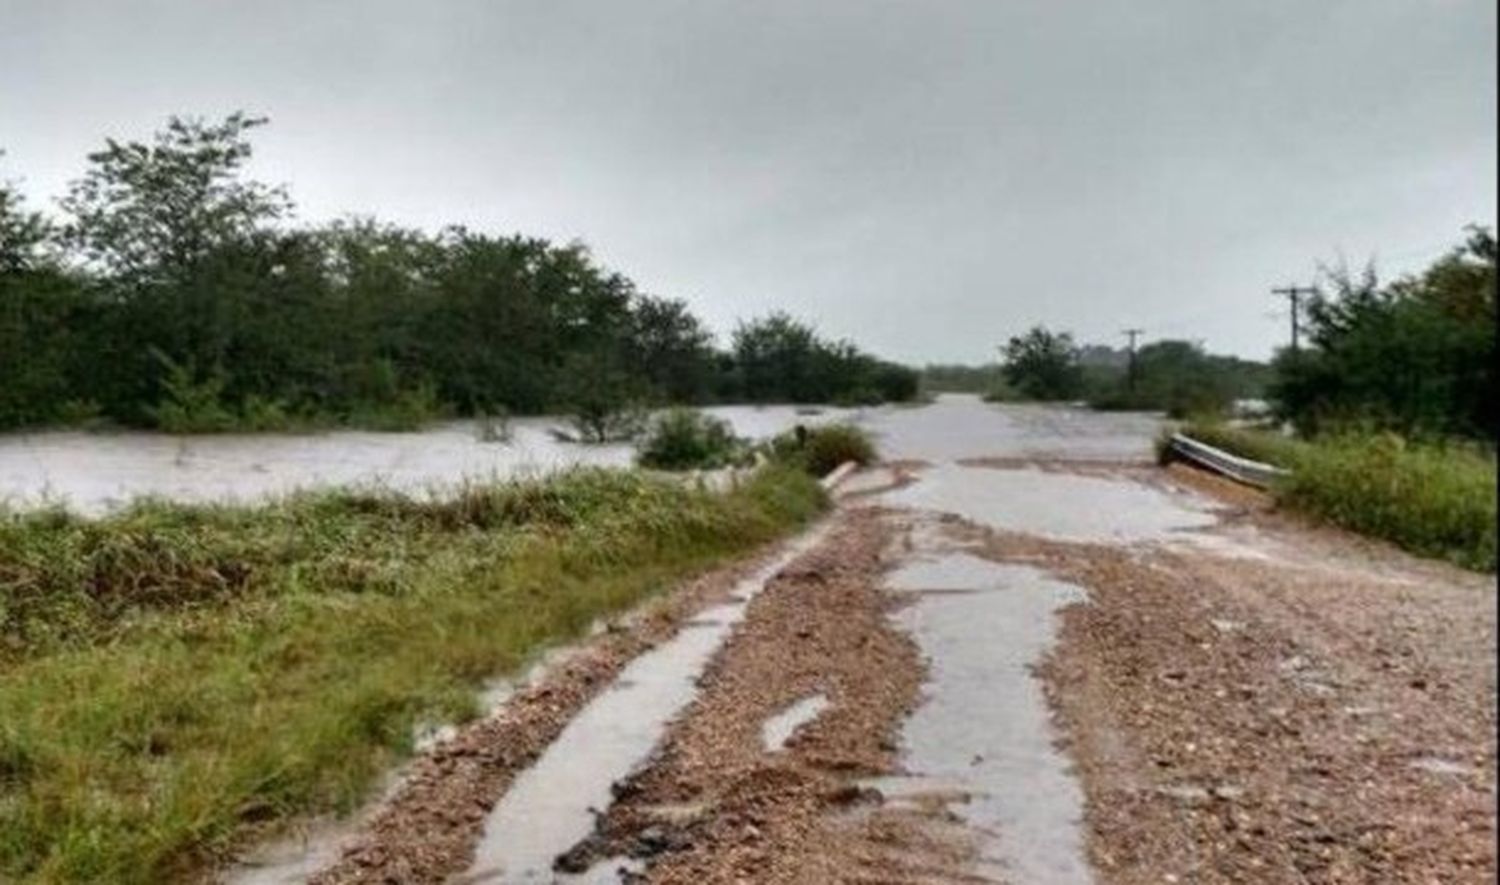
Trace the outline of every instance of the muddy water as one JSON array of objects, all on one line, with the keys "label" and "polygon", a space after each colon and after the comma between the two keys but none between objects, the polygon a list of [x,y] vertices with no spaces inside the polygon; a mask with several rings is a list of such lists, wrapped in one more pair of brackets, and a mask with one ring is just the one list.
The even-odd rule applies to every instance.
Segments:
[{"label": "muddy water", "polygon": [[[822,538],[824,532],[815,529],[736,587],[731,602],[707,610],[669,641],[631,661],[613,685],[586,706],[531,768],[522,773],[490,814],[467,881],[515,883],[551,882],[563,879],[552,871],[553,860],[593,832],[595,811],[607,808],[612,800],[610,787],[646,760],[672,718],[694,697],[696,682],[709,660],[743,616],[750,599],[779,571]],[[608,880],[612,872],[599,871]]]},{"label": "muddy water", "polygon": [[977,872],[989,878],[1021,882],[1090,883],[1081,834],[1082,795],[1054,741],[1047,703],[1029,668],[1038,663],[1053,640],[1058,608],[1084,599],[1083,591],[1024,566],[999,565],[960,552],[927,550],[890,576],[888,587],[913,594],[914,602],[900,611],[896,620],[913,635],[929,660],[930,674],[923,702],[902,728],[903,763],[911,776],[881,779],[875,783],[890,803],[920,802],[943,796],[979,844]]},{"label": "muddy water", "polygon": [[1144,461],[1153,458],[1153,441],[1162,424],[1159,416],[1142,413],[1102,413],[1074,407],[1030,404],[986,404],[973,395],[941,395],[933,404],[919,408],[886,408],[871,413],[865,423],[879,435],[883,456],[941,462],[970,457],[1061,458],[1114,461]]},{"label": "muddy water", "polygon": [[[376,485],[414,493],[438,490],[466,480],[484,480],[544,473],[574,465],[625,466],[631,463],[634,449],[627,445],[577,445],[557,441],[549,431],[564,424],[559,419],[530,418],[513,421],[509,443],[481,442],[473,422],[454,422],[417,433],[333,432],[307,435],[235,434],[178,437],[164,434],[54,432],[0,435],[0,503],[24,507],[55,500],[83,513],[98,513],[137,497],[152,496],[184,502],[242,501],[314,487]],[[717,407],[707,410],[731,423],[738,435],[759,439],[778,433],[799,422],[808,424],[859,417],[849,410],[827,409],[813,416],[790,406],[742,407]]]},{"label": "muddy water", "polygon": [[763,723],[762,732],[763,745],[770,751],[775,752],[784,748],[787,742],[799,729],[815,720],[830,703],[829,699],[823,694],[816,694],[799,700]]},{"label": "muddy water", "polygon": [[930,669],[922,703],[903,725],[901,740],[904,775],[876,781],[888,804],[926,809],[939,802],[961,822],[977,848],[976,874],[988,880],[1086,884],[1094,879],[1084,848],[1082,791],[1056,742],[1049,706],[1032,668],[1043,660],[1054,642],[1060,608],[1087,601],[1086,592],[1025,564],[1000,564],[969,554],[944,534],[939,519],[952,514],[987,528],[1074,542],[1129,544],[1191,541],[1219,521],[1206,499],[1174,494],[1130,480],[1027,468],[1002,469],[965,466],[956,462],[969,457],[1137,462],[1149,459],[1158,420],[1148,415],[1111,415],[1027,406],[987,406],[972,399],[948,398],[923,411],[883,414],[871,424],[881,433],[887,455],[931,461],[913,484],[877,495],[879,502],[906,510],[912,517],[911,545],[887,586],[912,600],[894,616],[922,648]]},{"label": "muddy water", "polygon": [[1004,469],[969,467],[948,463],[923,471],[920,481],[884,497],[895,505],[954,513],[976,523],[996,529],[1025,533],[1066,541],[1116,543],[1169,539],[1176,533],[1213,526],[1218,521],[1207,502],[1129,481],[1046,471],[1034,468]]}]

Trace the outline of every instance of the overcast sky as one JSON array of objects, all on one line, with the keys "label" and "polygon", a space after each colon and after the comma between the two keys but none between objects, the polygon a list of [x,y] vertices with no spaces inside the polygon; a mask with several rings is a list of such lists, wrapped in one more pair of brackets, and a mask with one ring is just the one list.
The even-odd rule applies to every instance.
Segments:
[{"label": "overcast sky", "polygon": [[1269,286],[1309,279],[1320,261],[1375,259],[1386,273],[1419,266],[1458,240],[1466,222],[1494,223],[1496,211],[1496,0],[1139,0],[1089,3],[1009,0],[744,0],[320,2],[0,0],[0,173],[44,205],[63,190],[104,136],[145,137],[172,113],[218,115],[241,108],[273,118],[257,135],[254,175],[289,185],[305,221],[358,213],[433,228],[447,223],[581,240],[648,291],[684,299],[721,334],[740,320],[780,307],[887,356],[910,361],[988,359],[1004,338],[1038,321],[1116,345],[1125,326],[1145,327],[1149,336],[1197,337],[1216,350],[1263,357],[1287,335]]}]

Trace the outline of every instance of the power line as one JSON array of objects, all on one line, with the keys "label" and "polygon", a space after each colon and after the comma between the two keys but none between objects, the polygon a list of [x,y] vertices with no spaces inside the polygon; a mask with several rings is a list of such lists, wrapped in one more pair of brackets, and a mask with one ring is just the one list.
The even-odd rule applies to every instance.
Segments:
[{"label": "power line", "polygon": [[1144,333],[1144,329],[1136,328],[1130,328],[1121,331],[1128,337],[1128,358],[1127,381],[1128,389],[1133,393],[1135,388],[1136,374],[1136,341],[1138,336]]},{"label": "power line", "polygon": [[1299,351],[1299,323],[1301,307],[1301,296],[1318,294],[1318,288],[1309,286],[1298,286],[1294,284],[1284,287],[1271,289],[1272,294],[1284,296],[1288,298],[1290,306],[1290,321],[1291,349],[1294,354]]}]

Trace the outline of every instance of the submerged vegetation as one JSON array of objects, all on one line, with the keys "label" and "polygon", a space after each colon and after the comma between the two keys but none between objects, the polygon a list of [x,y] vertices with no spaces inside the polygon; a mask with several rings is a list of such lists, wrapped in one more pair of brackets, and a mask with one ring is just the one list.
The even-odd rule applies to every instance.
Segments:
[{"label": "submerged vegetation", "polygon": [[814,426],[786,432],[768,441],[763,448],[770,460],[795,467],[817,477],[824,477],[848,461],[867,466],[876,459],[877,451],[870,434],[860,427],[847,423],[835,423]]},{"label": "submerged vegetation", "polygon": [[1484,572],[1496,570],[1497,518],[1496,459],[1493,451],[1463,443],[1411,442],[1388,432],[1342,432],[1307,441],[1262,431],[1198,422],[1183,428],[1193,437],[1236,454],[1290,469],[1290,475],[1272,491],[1283,505],[1350,529],[1386,539],[1419,554],[1443,558]]},{"label": "submerged vegetation", "polygon": [[694,409],[676,408],[656,416],[638,449],[637,460],[642,466],[664,470],[712,469],[731,465],[744,459],[749,444],[736,437],[727,421]]},{"label": "submerged vegetation", "polygon": [[85,520],[60,512],[10,514],[0,525],[0,846],[0,879],[147,883],[181,876],[251,834],[298,814],[352,808],[393,760],[410,751],[416,724],[472,717],[480,681],[522,664],[542,646],[578,635],[596,618],[618,611],[702,568],[787,532],[813,517],[825,504],[816,482],[802,472],[772,464],[722,495],[632,472],[582,470],[545,481],[476,486],[431,502],[381,493],[324,492],[253,507],[189,507],[146,502],[104,519]]},{"label": "submerged vegetation", "polygon": [[862,402],[908,399],[916,394],[916,374],[779,314],[743,323],[724,350],[684,303],[639,291],[627,277],[599,266],[584,246],[449,227],[436,234],[358,218],[315,227],[295,223],[289,194],[246,177],[253,131],[266,120],[235,114],[216,122],[175,118],[149,142],[107,140],[63,199],[58,219],[27,208],[17,190],[0,178],[0,408],[0,429],[95,420],[181,432],[294,429],[348,423],[383,429],[411,429],[442,415],[568,413],[586,438],[621,436],[617,420],[655,404],[727,401]]}]

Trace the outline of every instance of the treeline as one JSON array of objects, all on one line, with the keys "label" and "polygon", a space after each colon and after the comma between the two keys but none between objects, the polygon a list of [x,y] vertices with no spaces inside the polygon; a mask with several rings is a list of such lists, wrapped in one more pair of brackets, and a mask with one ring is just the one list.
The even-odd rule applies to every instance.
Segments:
[{"label": "treeline", "polygon": [[866,403],[914,397],[918,376],[780,314],[742,324],[724,350],[684,303],[640,292],[628,278],[597,265],[584,246],[452,227],[435,234],[364,219],[308,227],[292,223],[293,202],[285,191],[247,178],[242,167],[251,156],[250,132],[266,121],[236,113],[217,123],[175,118],[149,142],[106,142],[62,200],[57,218],[26,208],[14,186],[0,184],[0,429],[96,420],[174,430],[274,429],[325,422],[408,428],[436,416],[627,408],[651,404],[762,401]]},{"label": "treeline", "polygon": [[1210,354],[1197,342],[1168,339],[1140,345],[1133,358],[1128,350],[1098,345],[1077,346],[1071,334],[1038,326],[1009,339],[1001,349],[1003,360],[995,369],[983,371],[998,374],[997,382],[986,393],[991,400],[1020,399],[1051,401],[1085,401],[1099,409],[1159,410],[1175,415],[1227,412],[1237,400],[1263,398],[1270,377],[1267,365],[1230,356]]},{"label": "treeline", "polygon": [[1381,285],[1371,267],[1356,275],[1340,269],[1326,273],[1326,291],[1312,298],[1305,315],[1306,343],[1301,349],[1282,351],[1275,361],[1276,376],[1271,391],[1279,414],[1306,435],[1351,427],[1394,431],[1409,437],[1464,437],[1495,441],[1500,397],[1496,373],[1496,239],[1489,230],[1471,225],[1466,240],[1422,272]]},{"label": "treeline", "polygon": [[[1281,350],[1270,365],[1207,353],[1195,342],[1165,339],[1140,346],[1132,362],[1128,351],[1093,345],[1080,348],[1070,334],[1039,326],[1011,338],[1001,349],[1000,379],[989,393],[993,399],[1085,400],[1097,408],[1160,409],[1176,416],[1224,414],[1239,399],[1268,399],[1274,418],[1291,424],[1304,436],[1351,431],[1390,431],[1409,438],[1469,438],[1493,442],[1500,427],[1500,393],[1496,373],[1496,239],[1489,230],[1471,225],[1465,240],[1422,272],[1381,284],[1370,267],[1357,274],[1341,269],[1325,271],[1323,287],[1305,306],[1301,347]],[[942,367],[928,368],[927,383],[965,390],[994,373],[994,367]]]}]

